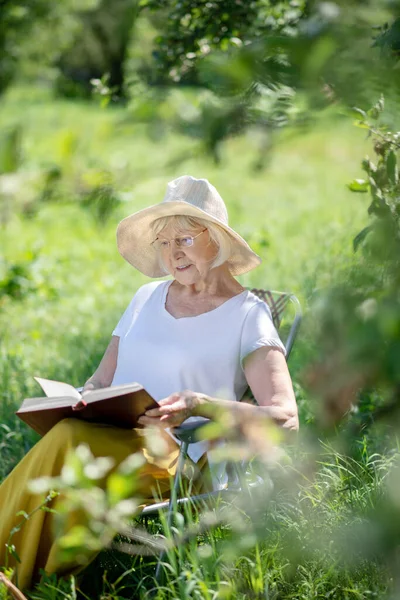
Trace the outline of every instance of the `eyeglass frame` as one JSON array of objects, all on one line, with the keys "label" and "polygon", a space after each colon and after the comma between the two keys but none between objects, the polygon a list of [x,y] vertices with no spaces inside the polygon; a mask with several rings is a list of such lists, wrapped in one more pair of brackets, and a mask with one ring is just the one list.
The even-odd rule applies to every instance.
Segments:
[{"label": "eyeglass frame", "polygon": [[[207,227],[198,234],[194,236],[188,235],[181,236],[177,236],[168,240],[162,240],[168,243],[168,248],[170,247],[171,243],[171,242],[175,242],[175,244],[177,248],[182,248],[192,247],[194,244],[194,240],[206,231],[207,231]],[[176,243],[176,240],[183,239],[181,238],[191,239],[191,243],[189,245],[185,246],[180,246],[180,245]],[[151,242],[151,244],[157,251],[157,248],[153,245],[159,240],[158,236],[156,239]],[[160,246],[159,250],[163,249]]]}]

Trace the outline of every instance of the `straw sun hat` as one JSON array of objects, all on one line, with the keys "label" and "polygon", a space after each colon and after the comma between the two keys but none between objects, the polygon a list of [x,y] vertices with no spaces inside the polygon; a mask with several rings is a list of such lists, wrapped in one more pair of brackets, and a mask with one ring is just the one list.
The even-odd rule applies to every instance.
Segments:
[{"label": "straw sun hat", "polygon": [[154,278],[165,276],[165,272],[161,269],[156,251],[151,243],[154,239],[151,223],[161,217],[182,215],[194,218],[201,218],[217,225],[230,235],[232,246],[232,254],[227,262],[233,275],[238,275],[249,271],[259,265],[261,261],[260,257],[254,253],[244,239],[229,226],[227,210],[223,200],[214,186],[205,179],[199,179],[189,176],[182,176],[168,183],[166,193],[162,202],[132,214],[120,222],[117,229],[117,244],[120,254],[132,265],[147,276]]}]

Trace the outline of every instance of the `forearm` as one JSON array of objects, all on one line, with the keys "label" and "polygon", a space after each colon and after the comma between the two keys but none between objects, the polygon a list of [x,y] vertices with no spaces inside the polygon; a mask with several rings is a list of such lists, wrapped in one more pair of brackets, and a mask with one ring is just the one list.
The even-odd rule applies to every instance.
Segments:
[{"label": "forearm", "polygon": [[101,388],[106,387],[107,387],[100,379],[96,378],[96,373],[95,373],[88,379],[84,385],[83,390],[83,392]]},{"label": "forearm", "polygon": [[82,391],[87,391],[111,386],[116,369],[119,343],[119,337],[113,336],[98,367],[95,372],[86,382]]},{"label": "forearm", "polygon": [[288,408],[280,403],[267,406],[256,406],[243,401],[239,402],[219,399],[205,396],[200,396],[200,402],[194,412],[196,416],[201,416],[213,419],[218,413],[219,407],[233,412],[239,417],[253,418],[256,420],[263,417],[266,417],[272,420],[278,425],[286,429],[293,430],[298,430],[299,425],[297,411],[288,410]]}]

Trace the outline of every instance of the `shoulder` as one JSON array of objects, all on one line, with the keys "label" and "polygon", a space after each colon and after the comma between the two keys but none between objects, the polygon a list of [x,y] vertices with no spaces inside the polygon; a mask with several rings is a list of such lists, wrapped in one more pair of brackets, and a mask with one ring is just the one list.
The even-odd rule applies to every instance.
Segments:
[{"label": "shoulder", "polygon": [[128,310],[132,312],[141,310],[142,307],[157,289],[161,289],[162,285],[168,283],[164,281],[152,281],[140,287],[135,293],[128,306]]},{"label": "shoulder", "polygon": [[249,291],[245,299],[246,311],[242,332],[241,345],[241,357],[242,359],[255,350],[264,346],[273,347],[277,347],[285,353],[285,347],[280,338],[277,330],[273,321],[271,311],[267,303],[256,296]]},{"label": "shoulder", "polygon": [[119,322],[113,332],[113,335],[121,337],[127,332],[134,322],[140,312],[155,291],[160,288],[168,282],[162,281],[153,281],[142,286],[137,290],[122,316]]},{"label": "shoulder", "polygon": [[247,316],[259,316],[263,315],[267,317],[272,321],[272,316],[271,311],[267,303],[250,291],[247,290],[244,296],[243,306],[243,310]]},{"label": "shoulder", "polygon": [[134,297],[134,298],[138,297],[139,298],[150,297],[154,291],[158,288],[160,288],[160,289],[168,283],[167,281],[152,281],[146,284],[145,284],[138,289]]}]

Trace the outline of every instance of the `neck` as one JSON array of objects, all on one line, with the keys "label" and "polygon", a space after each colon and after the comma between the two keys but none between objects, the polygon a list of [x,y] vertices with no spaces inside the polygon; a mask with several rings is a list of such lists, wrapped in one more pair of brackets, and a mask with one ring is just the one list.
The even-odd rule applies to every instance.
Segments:
[{"label": "neck", "polygon": [[185,292],[191,295],[213,296],[218,295],[224,295],[234,293],[238,293],[243,290],[243,288],[232,275],[226,263],[220,266],[210,270],[207,276],[192,284],[186,285],[177,283],[183,288]]}]

